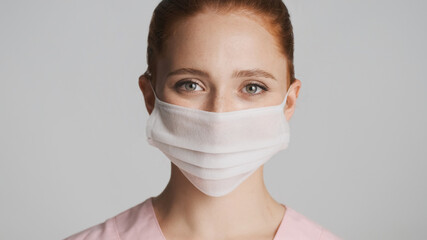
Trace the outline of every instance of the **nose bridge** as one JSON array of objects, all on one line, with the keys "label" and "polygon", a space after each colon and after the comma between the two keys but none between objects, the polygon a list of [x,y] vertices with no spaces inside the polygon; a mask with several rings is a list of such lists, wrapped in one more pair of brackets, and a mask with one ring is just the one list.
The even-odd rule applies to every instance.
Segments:
[{"label": "nose bridge", "polygon": [[217,90],[213,91],[208,101],[207,106],[208,111],[215,112],[226,112],[231,111],[232,107],[233,106],[231,93],[229,93],[224,89],[220,89],[222,90]]}]

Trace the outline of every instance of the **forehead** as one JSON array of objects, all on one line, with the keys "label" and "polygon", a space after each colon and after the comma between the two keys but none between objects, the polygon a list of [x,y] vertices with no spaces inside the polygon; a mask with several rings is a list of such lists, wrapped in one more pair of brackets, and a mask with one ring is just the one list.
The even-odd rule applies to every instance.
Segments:
[{"label": "forehead", "polygon": [[213,76],[222,77],[232,72],[237,69],[250,68],[258,68],[274,73],[278,79],[286,79],[286,57],[282,54],[275,38],[265,27],[264,21],[260,18],[250,17],[237,12],[233,13],[219,14],[211,11],[207,11],[181,21],[173,26],[170,34],[166,41],[163,49],[162,56],[158,58],[159,76],[161,78],[161,74],[167,74],[167,70],[171,70],[183,67],[191,67],[201,69],[210,72]]}]

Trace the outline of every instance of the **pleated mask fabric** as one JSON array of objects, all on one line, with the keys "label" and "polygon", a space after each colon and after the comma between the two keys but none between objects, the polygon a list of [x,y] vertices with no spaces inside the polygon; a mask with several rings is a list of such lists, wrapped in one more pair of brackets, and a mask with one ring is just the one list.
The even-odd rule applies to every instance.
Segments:
[{"label": "pleated mask fabric", "polygon": [[154,109],[148,118],[146,125],[146,135],[148,143],[163,152],[181,171],[186,178],[199,190],[205,194],[214,197],[219,197],[230,193],[262,165],[270,159],[278,152],[288,147],[290,136],[289,124],[284,114],[284,110],[289,90],[281,104],[272,106],[254,108],[225,112],[211,112],[172,104],[159,100],[152,86],[155,97]]}]

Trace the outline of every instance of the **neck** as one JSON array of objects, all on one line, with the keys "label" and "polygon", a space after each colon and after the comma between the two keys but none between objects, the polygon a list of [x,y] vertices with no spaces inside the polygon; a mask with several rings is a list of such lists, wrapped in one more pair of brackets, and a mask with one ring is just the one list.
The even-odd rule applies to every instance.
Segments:
[{"label": "neck", "polygon": [[[153,199],[153,205],[159,223],[165,236],[168,235],[173,236],[182,235],[190,233],[203,239],[214,238],[219,239],[234,236],[241,236],[251,234],[250,236],[261,235],[271,239],[274,235],[283,217],[285,209],[282,205],[274,200],[266,189],[263,178],[263,165],[258,169],[235,189],[230,193],[221,197],[211,197],[206,195],[195,188],[175,165],[171,163],[171,177],[168,184],[162,193]],[[273,236],[264,236],[269,234]]]}]

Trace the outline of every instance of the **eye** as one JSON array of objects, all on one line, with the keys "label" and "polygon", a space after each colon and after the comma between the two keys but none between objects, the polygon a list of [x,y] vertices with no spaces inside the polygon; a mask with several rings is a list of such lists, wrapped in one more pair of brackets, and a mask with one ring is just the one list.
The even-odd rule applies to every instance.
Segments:
[{"label": "eye", "polygon": [[193,81],[187,80],[185,81],[180,81],[175,84],[175,88],[181,90],[181,89],[179,88],[184,87],[184,91],[196,91],[198,86],[199,90],[203,90],[198,83],[197,83]]},{"label": "eye", "polygon": [[268,90],[268,88],[259,84],[255,83],[249,83],[251,84],[247,84],[244,88],[245,91],[243,92],[249,93],[251,95],[257,95],[263,93],[263,92]]}]

